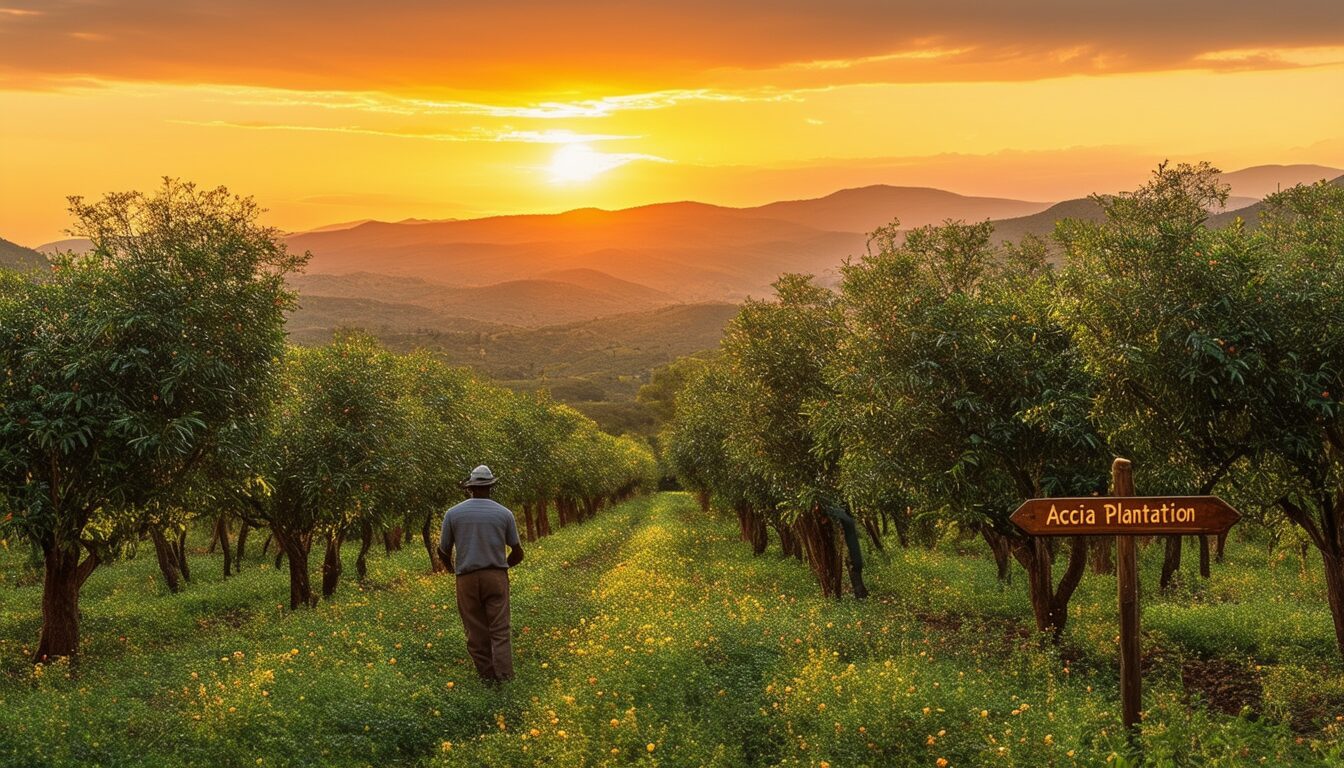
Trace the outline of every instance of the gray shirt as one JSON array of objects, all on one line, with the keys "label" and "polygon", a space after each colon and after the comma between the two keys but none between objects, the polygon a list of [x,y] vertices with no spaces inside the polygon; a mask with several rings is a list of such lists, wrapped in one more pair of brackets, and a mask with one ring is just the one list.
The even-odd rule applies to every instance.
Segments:
[{"label": "gray shirt", "polygon": [[456,505],[445,512],[438,549],[441,558],[445,560],[456,546],[455,573],[460,575],[485,568],[507,568],[505,545],[515,549],[521,548],[515,517],[509,509],[490,499],[471,498]]}]

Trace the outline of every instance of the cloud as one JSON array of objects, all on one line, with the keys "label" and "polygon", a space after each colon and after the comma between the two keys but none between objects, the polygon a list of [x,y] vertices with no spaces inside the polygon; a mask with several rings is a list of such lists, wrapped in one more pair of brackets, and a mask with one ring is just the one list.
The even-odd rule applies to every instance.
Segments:
[{"label": "cloud", "polygon": [[[512,116],[573,116],[632,106],[582,100],[599,85],[608,93],[646,93],[772,86],[782,90],[868,82],[930,82],[1039,79],[1047,77],[1196,68],[1312,66],[1291,51],[1344,47],[1344,16],[1337,0],[1285,0],[1274,4],[1209,0],[1129,0],[1123,3],[1091,3],[1074,0],[945,0],[935,5],[911,0],[829,0],[691,0],[662,4],[592,0],[558,3],[547,0],[483,3],[388,0],[374,4],[345,0],[236,0],[232,2],[137,0],[12,0],[0,13],[0,81],[8,87],[47,87],[65,77],[251,85],[304,90],[364,90],[420,96],[480,92],[528,94],[541,97]],[[1267,51],[1230,60],[1210,54],[1227,51]],[[74,40],[74,34],[97,35],[97,42]]]},{"label": "cloud", "polygon": [[270,88],[217,86],[208,90],[218,94],[217,99],[239,106],[294,107],[423,117],[456,116],[508,119],[558,119],[599,118],[626,111],[652,111],[694,102],[721,103],[774,102],[797,100],[796,95],[769,89],[757,89],[732,92],[704,88],[671,90],[568,100],[545,100],[511,104],[480,101],[410,98],[369,91],[304,91]]},{"label": "cloud", "polygon": [[187,120],[169,120],[175,124],[204,127],[275,131],[291,131],[348,134],[442,142],[496,142],[558,144],[635,139],[639,136],[613,134],[581,133],[565,130],[527,130],[505,129],[501,130],[476,127],[449,132],[376,129],[357,126],[329,126],[264,122],[241,122],[218,120],[203,121]]}]

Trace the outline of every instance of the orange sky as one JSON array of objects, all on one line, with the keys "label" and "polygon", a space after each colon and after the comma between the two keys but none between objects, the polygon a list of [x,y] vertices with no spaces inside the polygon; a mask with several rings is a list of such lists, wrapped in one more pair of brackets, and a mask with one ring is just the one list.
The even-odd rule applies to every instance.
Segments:
[{"label": "orange sky", "polygon": [[1209,159],[1227,169],[1262,163],[1344,164],[1344,13],[1337,0],[1267,4],[1225,0],[1090,2],[881,2],[877,0],[463,3],[419,1],[225,2],[137,0],[0,0],[0,236],[33,246],[63,236],[65,195],[149,187],[164,173],[255,195],[278,226],[295,229],[360,218],[455,217],[691,198],[736,205],[823,194],[845,186],[882,182],[1045,200],[1134,185],[1159,159]]}]

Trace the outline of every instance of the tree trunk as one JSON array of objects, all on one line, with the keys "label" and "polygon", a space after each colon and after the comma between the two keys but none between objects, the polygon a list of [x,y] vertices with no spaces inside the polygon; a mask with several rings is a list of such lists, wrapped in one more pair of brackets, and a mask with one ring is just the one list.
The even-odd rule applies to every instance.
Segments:
[{"label": "tree trunk", "polygon": [[1115,565],[1112,555],[1114,547],[1114,536],[1100,536],[1091,538],[1091,569],[1094,574],[1113,574],[1115,570]]},{"label": "tree trunk", "polygon": [[216,518],[215,533],[214,538],[220,543],[223,556],[223,574],[225,579],[233,573],[233,555],[228,536],[228,524],[226,515],[221,514]]},{"label": "tree trunk", "polygon": [[1017,545],[1014,549],[1015,555],[1027,571],[1029,582],[1029,592],[1038,631],[1051,633],[1053,642],[1058,643],[1067,622],[1069,602],[1081,579],[1086,568],[1088,547],[1086,537],[1076,536],[1070,538],[1071,546],[1065,572],[1058,586],[1054,585],[1051,571],[1052,557],[1043,537],[1029,537],[1027,542]]},{"label": "tree trunk", "polygon": [[753,509],[750,509],[750,542],[752,546],[753,554],[759,555],[764,553],[768,545],[768,531],[766,522],[763,515]]},{"label": "tree trunk", "polygon": [[552,534],[548,510],[549,503],[547,499],[541,499],[535,506],[534,511],[537,517],[538,533],[538,537],[544,537]]},{"label": "tree trunk", "polygon": [[316,604],[312,594],[308,565],[308,561],[311,544],[311,537],[296,533],[283,533],[274,529],[272,535],[276,542],[278,550],[277,561],[282,557],[286,557],[289,562],[290,586],[290,600],[291,610]]},{"label": "tree trunk", "polygon": [[1206,535],[1197,536],[1199,544],[1199,569],[1201,577],[1206,579],[1211,577],[1210,560],[1211,551],[1210,548],[1210,536]]},{"label": "tree trunk", "polygon": [[878,526],[876,519],[866,516],[863,520],[863,525],[874,547],[879,551],[885,551],[885,547]]},{"label": "tree trunk", "polygon": [[[908,507],[891,515],[892,520],[896,531],[899,545],[903,549],[908,549],[910,544],[910,521],[911,513]],[[884,527],[887,518],[884,515]]]},{"label": "tree trunk", "polygon": [[1168,590],[1180,568],[1181,561],[1182,539],[1180,535],[1165,536],[1166,544],[1160,580],[1160,589],[1164,591]]},{"label": "tree trunk", "polygon": [[1324,564],[1327,599],[1333,620],[1338,650],[1341,656],[1344,657],[1344,560],[1339,553],[1322,552]]},{"label": "tree trunk", "polygon": [[82,585],[98,563],[97,557],[90,555],[81,564],[78,550],[68,551],[54,545],[45,545],[44,550],[44,575],[42,605],[43,621],[38,646],[34,656],[35,661],[44,662],[60,657],[76,657],[79,646],[79,596]]},{"label": "tree trunk", "polygon": [[240,523],[240,528],[237,539],[236,555],[235,560],[235,573],[240,572],[242,562],[244,558],[246,541],[250,528],[246,521]]},{"label": "tree trunk", "polygon": [[344,532],[329,533],[326,551],[322,567],[322,596],[329,599],[336,591],[343,568],[340,552],[344,537]]},{"label": "tree trunk", "polygon": [[186,553],[187,551],[187,530],[184,528],[177,537],[174,549],[175,556],[177,557],[179,569],[184,581],[190,582],[191,578],[190,569]]},{"label": "tree trunk", "polygon": [[422,542],[426,550],[430,563],[430,569],[433,574],[445,571],[446,567],[440,560],[437,553],[438,540],[433,534],[433,515],[426,513],[423,519],[421,532]]},{"label": "tree trunk", "polygon": [[181,588],[178,570],[178,559],[172,550],[172,546],[159,526],[150,526],[150,535],[155,551],[157,562],[166,584],[171,593],[178,593]]},{"label": "tree trunk", "polygon": [[995,560],[998,580],[1002,584],[1010,583],[1011,579],[1010,557],[1011,553],[1011,543],[1009,539],[987,525],[981,527],[982,537],[989,546]]},{"label": "tree trunk", "polygon": [[[220,539],[219,534],[218,519],[217,517],[216,525],[212,532],[212,538],[207,550],[207,554],[213,554],[216,550],[219,544]],[[222,513],[219,517],[223,517]]]},{"label": "tree trunk", "polygon": [[390,554],[393,552],[400,551],[402,547],[403,529],[399,524],[387,530],[384,534],[385,553]]},{"label": "tree trunk", "polygon": [[1229,532],[1225,531],[1217,534],[1215,539],[1214,558],[1217,563],[1224,563],[1225,559],[1225,548]]},{"label": "tree trunk", "polygon": [[806,553],[809,565],[818,579],[824,597],[840,598],[842,590],[842,571],[839,553],[836,547],[834,528],[829,518],[817,509],[813,508],[799,516],[793,527],[796,531],[798,539]]},{"label": "tree trunk", "polygon": [[367,574],[367,563],[366,556],[373,543],[373,530],[371,524],[365,520],[361,527],[361,546],[356,563],[356,568],[359,581],[363,583]]},{"label": "tree trunk", "polygon": [[791,527],[784,524],[777,517],[772,523],[780,540],[782,553],[787,557],[793,557],[801,561],[803,555],[800,544]]},{"label": "tree trunk", "polygon": [[706,490],[696,491],[696,498],[702,512],[707,514],[710,510],[711,494]]},{"label": "tree trunk", "polygon": [[1314,519],[1307,511],[1285,498],[1279,502],[1287,516],[1307,533],[1310,544],[1304,544],[1303,548],[1314,544],[1321,555],[1325,572],[1326,594],[1334,625],[1338,652],[1344,658],[1344,487],[1333,499],[1329,493],[1321,493],[1318,499],[1319,519]]},{"label": "tree trunk", "polygon": [[522,508],[524,523],[523,537],[524,541],[533,542],[537,537],[531,503],[523,503]]}]

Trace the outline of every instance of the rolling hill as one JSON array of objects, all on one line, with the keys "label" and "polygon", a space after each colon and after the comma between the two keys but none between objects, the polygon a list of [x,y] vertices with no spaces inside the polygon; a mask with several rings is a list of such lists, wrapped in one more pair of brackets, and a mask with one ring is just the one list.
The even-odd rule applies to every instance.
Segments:
[{"label": "rolling hill", "polygon": [[1050,204],[1009,199],[965,196],[939,189],[877,185],[867,187],[842,190],[818,199],[778,202],[744,210],[760,216],[792,222],[825,230],[867,233],[898,218],[902,227],[907,228],[940,223],[946,219],[953,218],[975,221],[1023,216],[1044,210]]},{"label": "rolling hill", "polygon": [[[676,301],[667,294],[593,270],[569,270],[547,273],[541,278],[513,280],[482,286],[461,287],[427,281],[420,278],[362,272],[343,274],[306,274],[293,276],[289,282],[305,300],[320,298],[373,301],[379,306],[367,308],[391,314],[394,307],[414,307],[423,310],[415,327],[446,327],[437,318],[464,318],[481,323],[536,327],[649,309]],[[397,310],[404,326],[414,315],[408,310]]]},{"label": "rolling hill", "polygon": [[568,276],[561,281],[575,283],[574,270],[592,270],[680,301],[729,300],[764,294],[780,272],[799,271],[821,274],[833,271],[843,258],[861,251],[868,232],[898,216],[906,227],[934,223],[949,218],[982,219],[1035,213],[1048,204],[997,198],[970,197],[928,188],[875,186],[841,191],[818,199],[777,202],[752,208],[732,208],[692,202],[665,203],[619,210],[579,209],[558,214],[503,216],[457,221],[402,223],[370,222],[343,229],[296,234],[287,239],[292,248],[313,251],[310,274],[332,274],[369,271],[462,286],[481,286],[509,281],[551,279],[557,271]]},{"label": "rolling hill", "polygon": [[0,238],[0,268],[5,268],[13,270],[25,271],[46,266],[47,261],[44,255],[37,251]]},{"label": "rolling hill", "polygon": [[1222,174],[1220,179],[1231,187],[1231,195],[1258,200],[1278,190],[1301,184],[1310,184],[1325,179],[1333,179],[1344,174],[1344,170],[1318,165],[1299,164],[1295,165],[1261,165]]}]

